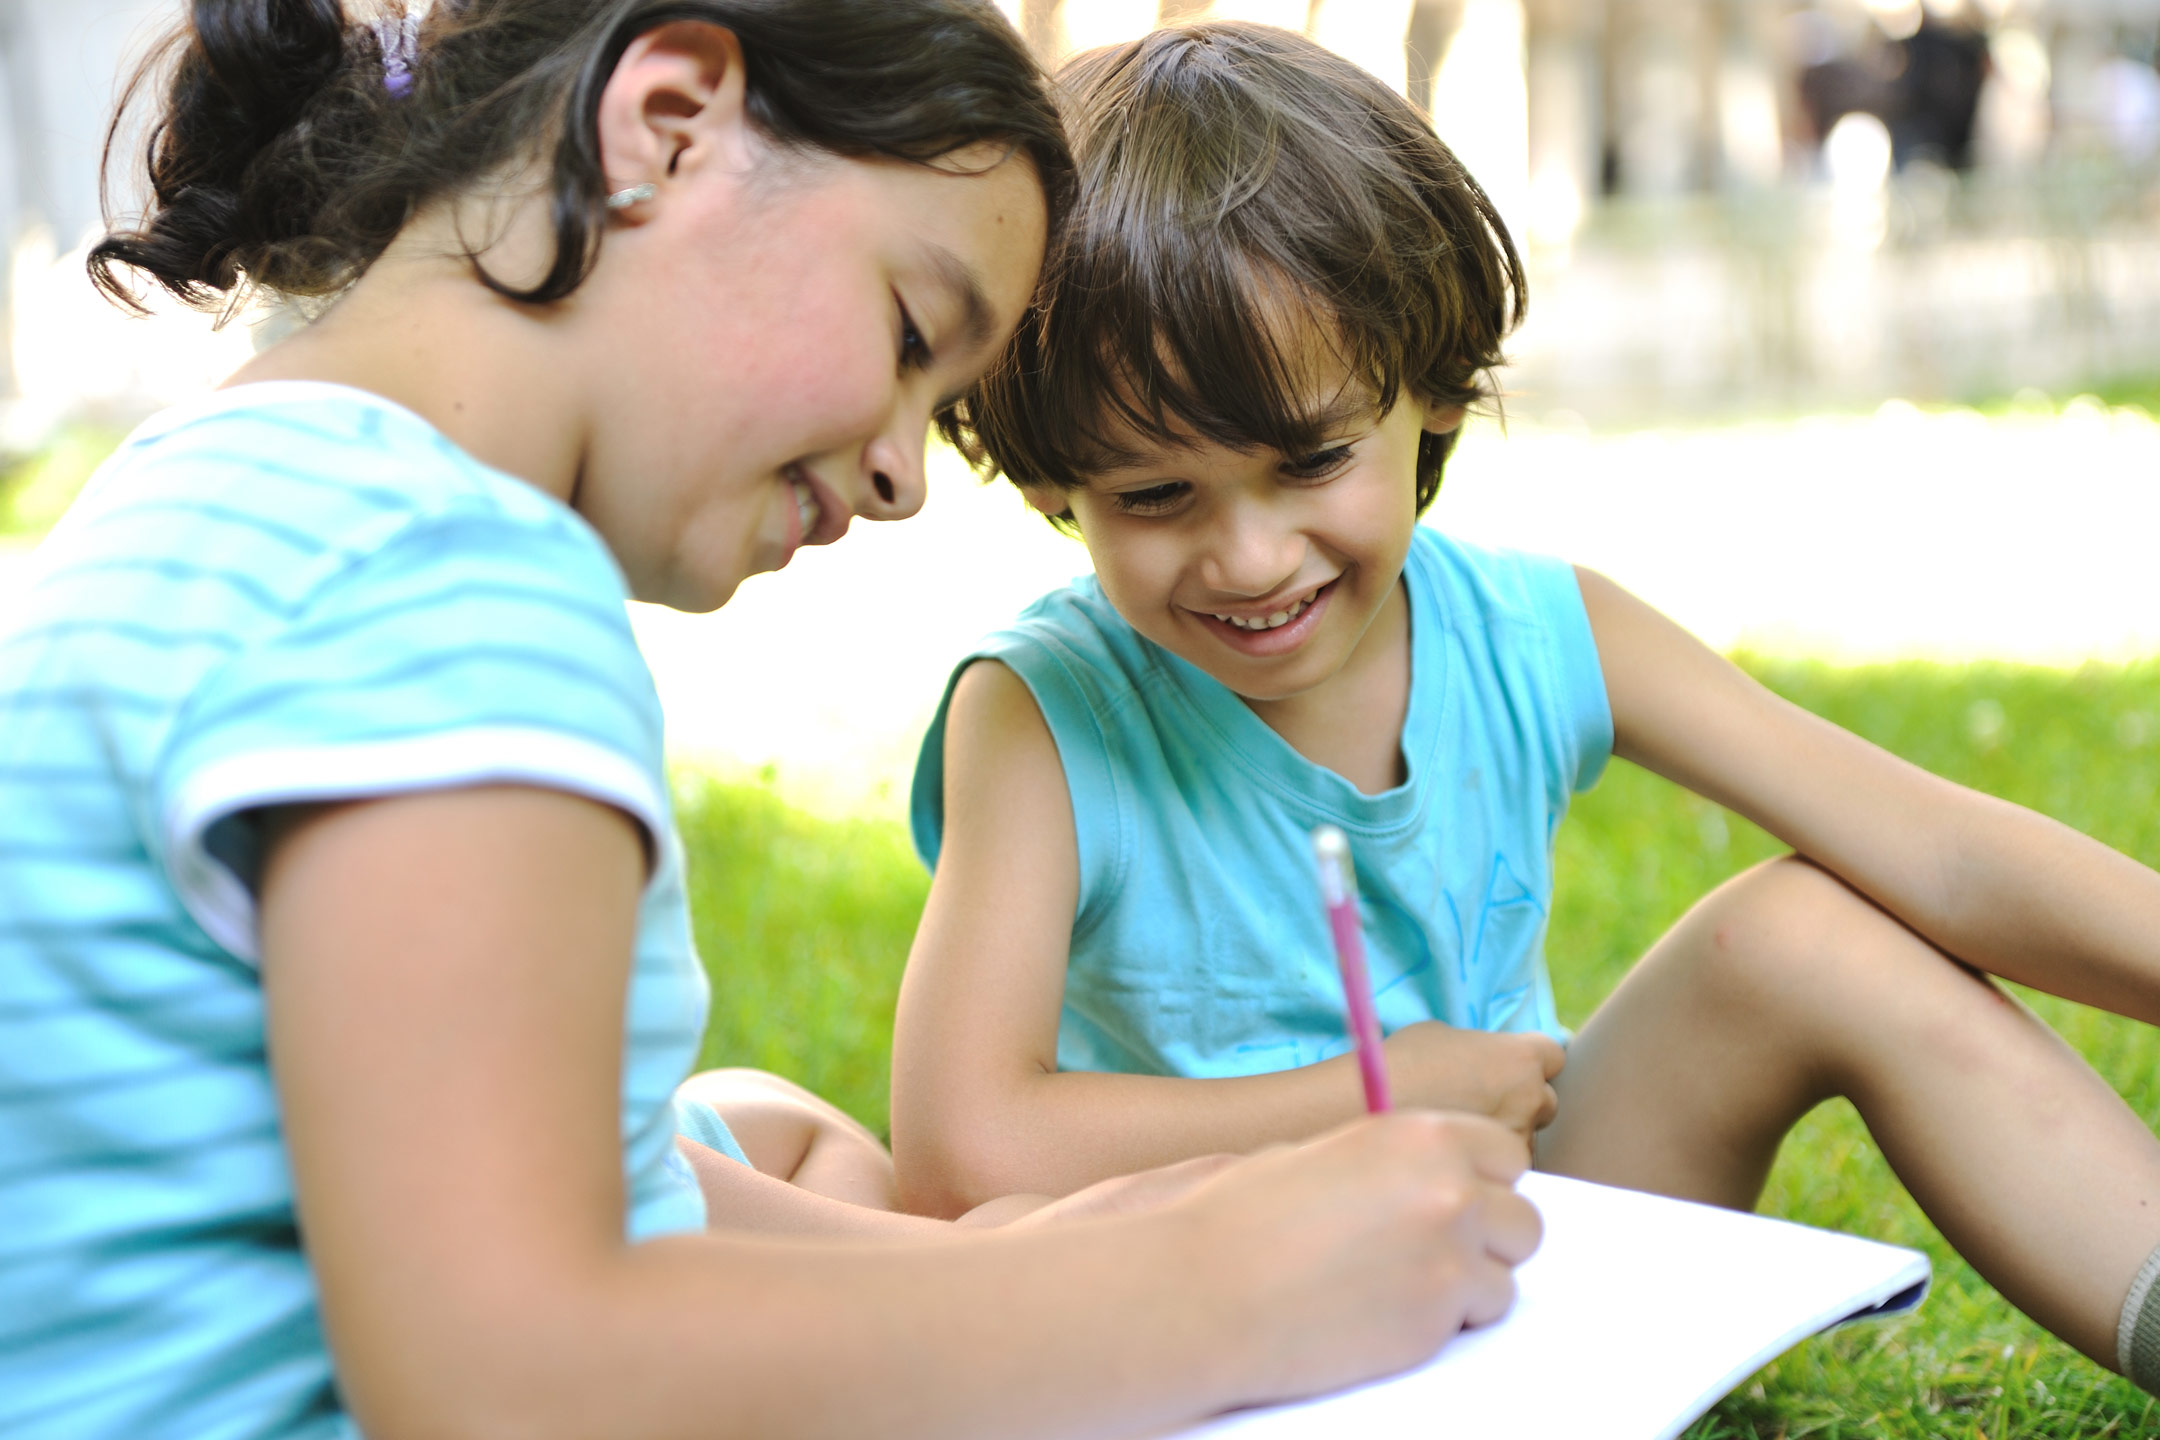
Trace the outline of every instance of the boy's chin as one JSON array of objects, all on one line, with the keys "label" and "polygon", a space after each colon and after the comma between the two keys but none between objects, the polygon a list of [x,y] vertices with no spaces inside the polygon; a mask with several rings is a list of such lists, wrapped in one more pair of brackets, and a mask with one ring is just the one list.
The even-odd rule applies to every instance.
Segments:
[{"label": "boy's chin", "polygon": [[1207,657],[1182,652],[1182,656],[1246,702],[1262,705],[1293,699],[1322,685],[1342,668],[1340,664],[1328,665],[1306,649],[1291,655],[1265,658],[1227,656],[1219,651]]}]

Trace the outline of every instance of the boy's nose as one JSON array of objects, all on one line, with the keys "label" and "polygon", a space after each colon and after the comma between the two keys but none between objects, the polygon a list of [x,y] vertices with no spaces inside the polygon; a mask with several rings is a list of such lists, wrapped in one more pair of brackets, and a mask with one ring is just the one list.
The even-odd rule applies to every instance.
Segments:
[{"label": "boy's nose", "polygon": [[1226,596],[1257,598],[1273,594],[1297,573],[1304,558],[1302,537],[1291,529],[1255,516],[1227,521],[1215,537],[1202,561],[1202,578],[1208,586]]}]

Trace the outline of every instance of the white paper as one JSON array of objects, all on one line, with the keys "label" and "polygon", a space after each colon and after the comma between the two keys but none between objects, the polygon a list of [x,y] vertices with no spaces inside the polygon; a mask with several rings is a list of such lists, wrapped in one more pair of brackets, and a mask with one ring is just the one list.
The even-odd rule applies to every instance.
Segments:
[{"label": "white paper", "polygon": [[1753,1371],[1800,1339],[1896,1298],[1916,1304],[1930,1277],[1929,1261],[1917,1252],[1761,1217],[1533,1173],[1520,1186],[1545,1218],[1545,1241],[1518,1273],[1519,1300],[1502,1322],[1458,1337],[1427,1365],[1402,1376],[1313,1401],[1233,1414],[1181,1433],[1192,1440],[1276,1440],[1341,1435],[1363,1440],[1446,1436],[1450,1440],[1664,1440],[1677,1434]]}]

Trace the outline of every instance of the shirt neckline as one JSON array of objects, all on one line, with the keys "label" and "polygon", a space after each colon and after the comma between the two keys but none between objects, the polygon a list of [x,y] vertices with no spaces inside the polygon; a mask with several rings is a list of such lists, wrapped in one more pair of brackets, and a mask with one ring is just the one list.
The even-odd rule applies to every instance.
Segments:
[{"label": "shirt neckline", "polygon": [[1427,540],[1420,525],[1401,572],[1410,611],[1411,672],[1409,701],[1400,738],[1406,773],[1404,783],[1372,795],[1361,791],[1346,778],[1303,756],[1232,691],[1197,666],[1148,640],[1145,644],[1170,683],[1168,688],[1201,724],[1214,732],[1229,757],[1271,788],[1315,815],[1361,831],[1390,831],[1413,822],[1421,811],[1446,703],[1448,659],[1435,579],[1428,572]]},{"label": "shirt neckline", "polygon": [[157,438],[186,425],[236,411],[315,401],[338,400],[400,416],[450,443],[433,424],[413,410],[374,391],[338,382],[302,379],[287,379],[246,382],[209,391],[165,408],[144,420],[128,437],[129,444]]}]

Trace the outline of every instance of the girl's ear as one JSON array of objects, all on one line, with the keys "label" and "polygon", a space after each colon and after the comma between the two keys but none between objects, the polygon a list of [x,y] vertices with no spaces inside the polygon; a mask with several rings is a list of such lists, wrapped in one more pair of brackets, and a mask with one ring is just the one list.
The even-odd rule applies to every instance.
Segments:
[{"label": "girl's ear", "polygon": [[1425,402],[1422,430],[1431,434],[1443,434],[1453,432],[1462,425],[1465,415],[1465,407],[1460,404],[1444,404],[1436,402]]},{"label": "girl's ear", "polygon": [[738,175],[751,169],[756,155],[746,101],[744,56],[737,36],[726,28],[702,21],[676,21],[640,34],[625,50],[603,92],[596,120],[602,166],[611,192],[646,184],[654,185],[663,204],[671,180],[713,164]]}]

